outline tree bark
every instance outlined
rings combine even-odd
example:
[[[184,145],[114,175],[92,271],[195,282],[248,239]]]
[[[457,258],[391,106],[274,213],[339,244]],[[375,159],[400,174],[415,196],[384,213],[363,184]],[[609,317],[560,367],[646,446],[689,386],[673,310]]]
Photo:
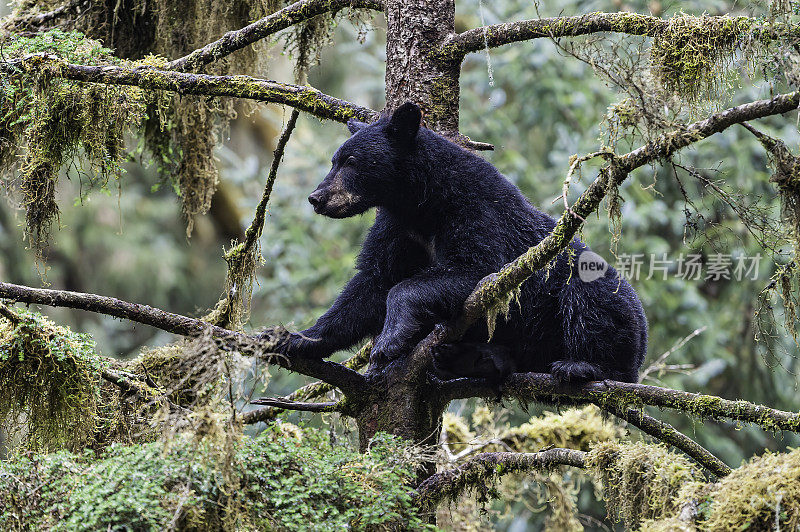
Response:
[[[393,110],[406,101],[412,101],[423,108],[426,126],[454,139],[458,136],[460,59],[440,59],[436,52],[443,43],[455,34],[455,0],[387,0],[385,8],[387,23],[386,72],[386,110]]]

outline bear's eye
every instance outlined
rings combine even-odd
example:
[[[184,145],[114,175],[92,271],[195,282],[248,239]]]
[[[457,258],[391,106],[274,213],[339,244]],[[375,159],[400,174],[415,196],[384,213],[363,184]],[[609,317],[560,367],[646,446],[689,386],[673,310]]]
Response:
[[[347,158],[345,162],[345,165],[351,165],[355,164],[356,160],[355,156],[351,156]]]

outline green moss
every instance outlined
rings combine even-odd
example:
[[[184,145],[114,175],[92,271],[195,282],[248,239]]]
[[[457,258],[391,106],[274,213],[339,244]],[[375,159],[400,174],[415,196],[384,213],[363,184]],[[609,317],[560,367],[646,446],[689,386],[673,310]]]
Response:
[[[728,477],[711,486],[706,499],[710,504],[703,515],[704,519],[699,524],[700,529],[709,531],[782,529],[795,531],[800,525],[800,449],[795,449],[787,453],[768,453],[754,458],[731,473]]]
[[[48,238],[52,225],[59,215],[55,195],[59,172],[77,156],[88,182],[84,189],[107,186],[110,179],[119,177],[121,163],[126,159],[123,136],[135,129],[144,117],[146,97],[141,89],[134,87],[109,87],[71,82],[53,76],[59,63],[43,61],[38,69],[36,62],[27,63],[31,68],[0,76],[0,168],[5,170],[6,178],[11,178],[10,169],[19,166],[19,187],[26,212],[26,232],[34,249],[41,250]],[[16,58],[35,53],[50,53],[67,61],[88,65],[119,62],[108,49],[78,33],[53,30],[29,36],[12,35],[3,42],[4,56]],[[19,147],[25,152],[18,163]]]
[[[679,491],[687,484],[703,480],[700,471],[684,457],[667,450],[666,446],[640,443],[603,442],[594,447],[587,456],[586,467],[594,474],[602,488],[609,515],[622,520],[628,530],[636,528],[642,520],[659,518],[678,513],[680,506]]]
[[[221,450],[207,441],[199,442],[189,437],[177,437],[167,449],[157,443],[111,447],[96,457],[93,453],[78,455],[65,453],[19,458],[0,464],[0,478],[9,479],[0,484],[0,525],[1,529],[66,530],[160,530],[172,528],[187,530],[354,530],[419,529],[426,528],[413,509],[407,486],[415,477],[417,464],[416,450],[393,437],[378,434],[365,455],[341,446],[332,446],[326,432],[275,424],[255,438],[243,438],[235,442],[230,464],[231,475],[226,479],[218,460]]]
[[[656,75],[667,90],[681,95],[690,101],[707,95],[716,96],[720,91],[720,77],[733,60],[733,55],[754,23],[754,19],[746,17],[699,17],[682,14],[671,19],[664,30],[656,34],[652,42],[650,53],[651,62]]]
[[[588,451],[594,443],[619,440],[623,435],[622,429],[603,418],[598,408],[592,405],[581,408],[568,409],[560,413],[546,412],[543,416],[533,417],[527,422],[519,426],[507,430],[501,435],[501,439],[517,452],[533,452],[550,447],[567,448]]]
[[[693,529],[712,532],[726,532],[732,530],[796,530],[800,524],[800,449],[793,449],[786,453],[766,453],[749,461],[718,482],[707,484],[693,481],[685,484],[676,498],[677,502],[661,516],[642,523],[640,530],[649,531]],[[680,511],[686,507],[692,508],[695,514],[690,521],[680,515]]]
[[[101,372],[107,365],[106,360],[95,352],[94,343],[87,335],[77,334],[64,327],[57,326],[39,314],[21,309],[15,309],[21,321],[14,327],[7,320],[0,318],[0,423],[10,433],[23,449],[48,450],[64,448],[77,449],[90,442],[98,428],[99,409],[101,404]]]

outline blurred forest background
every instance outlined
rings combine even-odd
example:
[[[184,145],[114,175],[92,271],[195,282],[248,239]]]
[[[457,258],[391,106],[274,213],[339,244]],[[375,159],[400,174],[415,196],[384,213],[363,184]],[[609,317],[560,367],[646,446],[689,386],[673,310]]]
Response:
[[[764,253],[718,190],[776,215],[780,207],[765,154],[755,138],[739,126],[681,153],[675,159],[682,165],[701,169],[705,182],[676,167],[645,169],[623,184],[622,231],[616,254],[666,254],[674,265],[681,254],[763,255],[757,280],[679,280],[672,271],[665,282],[659,274],[632,281],[644,304],[650,326],[648,364],[675,347],[666,364],[692,366],[681,371],[651,372],[645,382],[732,398],[742,398],[783,410],[800,411],[795,343],[782,329],[755,340],[754,317],[759,293],[769,284],[776,258]],[[200,316],[216,303],[226,274],[222,251],[249,225],[270,163],[272,148],[290,111],[272,104],[233,120],[217,155],[222,179],[209,215],[197,219],[190,240],[172,185],[161,181],[153,165],[129,164],[123,178],[106,192],[83,193],[81,172],[73,167],[60,183],[61,229],[54,230],[45,265],[36,267],[34,257],[21,240],[24,213],[5,200],[0,201],[0,279],[14,283],[96,293],[148,304],[178,313]],[[595,151],[604,135],[597,125],[620,95],[595,75],[589,66],[569,56],[548,40],[542,39],[467,57],[461,80],[461,131],[476,140],[495,144],[495,151],[482,154],[523,190],[535,206],[557,216],[564,210],[559,196],[570,156]],[[300,329],[309,326],[330,304],[351,274],[360,243],[375,214],[342,221],[316,216],[305,198],[328,171],[330,156],[347,135],[346,127],[302,114],[277,179],[261,244],[266,264],[259,269],[249,326],[255,329],[284,322]],[[380,17],[373,26],[359,27],[344,21],[308,76],[311,84],[324,92],[376,109],[383,108],[385,35]],[[665,419],[733,466],[765,448],[780,449],[800,443],[794,435],[771,435],[759,429],[709,421],[692,426],[691,419],[665,415]],[[147,327],[79,311],[46,308],[43,313],[74,330],[91,334],[104,354],[123,358],[135,356],[143,346],[164,345],[172,336]],[[540,16],[626,10],[665,16],[678,12],[701,14],[749,13],[750,3],[713,0],[674,2],[606,0],[591,1],[540,2]],[[457,30],[537,16],[537,3],[528,0],[458,1]],[[582,238],[613,265],[612,236],[605,213],[588,221]],[[772,130],[795,149],[800,138],[795,124],[780,118],[761,122],[762,130]],[[303,384],[303,377],[274,370],[269,392],[283,395]],[[734,80],[737,103],[770,96],[769,86]],[[292,82],[292,65],[276,45],[268,78]],[[538,409],[507,405],[508,420],[526,420]],[[689,197],[702,199],[688,206],[673,174],[675,170]],[[451,406],[468,414],[477,404],[472,401]],[[522,518],[506,522],[510,530],[525,526]],[[573,185],[573,193],[582,192],[587,180]]]

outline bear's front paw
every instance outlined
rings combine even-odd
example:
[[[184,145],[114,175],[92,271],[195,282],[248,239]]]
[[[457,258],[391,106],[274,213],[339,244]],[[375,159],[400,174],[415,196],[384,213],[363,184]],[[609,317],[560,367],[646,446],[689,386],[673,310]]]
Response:
[[[319,340],[305,336],[302,332],[298,333],[290,333],[278,342],[273,351],[282,355],[293,356],[298,356],[304,358],[320,359],[325,358],[331,354],[320,349]]]
[[[576,361],[563,360],[551,363],[551,373],[556,380],[561,384],[574,384],[583,383],[591,381],[603,380],[604,376],[603,372],[597,365],[583,361]]]
[[[402,342],[389,336],[384,336],[380,335],[375,341],[370,355],[371,359],[377,362],[384,362],[398,358],[407,353],[408,347]]]

